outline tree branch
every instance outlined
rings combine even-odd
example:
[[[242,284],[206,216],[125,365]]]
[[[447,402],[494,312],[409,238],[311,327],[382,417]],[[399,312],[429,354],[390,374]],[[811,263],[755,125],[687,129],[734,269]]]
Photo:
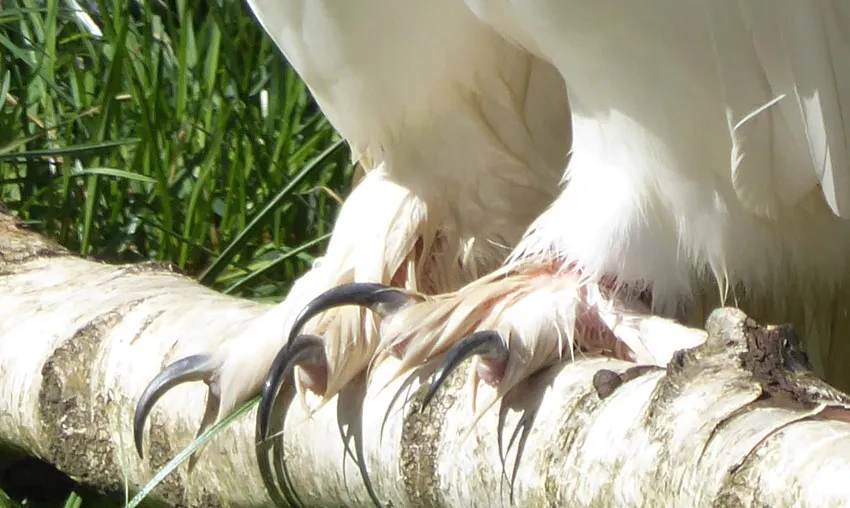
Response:
[[[277,478],[275,496],[314,505],[372,505],[372,497],[395,506],[605,505],[732,506],[841,505],[850,500],[850,398],[812,377],[790,327],[760,327],[734,309],[721,309],[708,319],[708,341],[694,350],[678,353],[666,370],[601,358],[577,360],[542,372],[483,413],[476,424],[462,368],[424,412],[417,411],[431,366],[394,380],[394,361],[387,361],[374,370],[368,385],[363,377],[308,418],[301,400],[285,393],[278,412],[286,410],[286,431],[258,449],[267,474]],[[122,491],[126,479],[135,491],[192,439],[204,408],[204,387],[200,384],[177,387],[159,402],[152,414],[147,435],[147,458],[141,461],[133,451],[131,422],[135,403],[147,382],[167,363],[227,341],[270,307],[220,295],[158,265],[112,266],[80,259],[21,227],[14,219],[0,212],[0,447],[17,449],[51,463],[79,481],[105,491]],[[183,465],[151,495],[171,506],[264,506],[271,503],[256,462],[253,411],[209,443],[191,475]],[[481,411],[494,392],[482,387],[477,404]],[[306,403],[315,408],[315,398],[307,394]],[[282,456],[289,467],[283,476]]]

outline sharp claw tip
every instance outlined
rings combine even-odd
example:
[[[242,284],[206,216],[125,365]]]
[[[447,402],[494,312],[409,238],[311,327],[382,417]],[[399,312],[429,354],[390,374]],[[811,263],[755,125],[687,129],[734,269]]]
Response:
[[[454,372],[461,363],[470,357],[487,353],[507,356],[507,351],[499,333],[493,330],[486,330],[473,333],[462,340],[448,351],[437,370],[420,407],[420,412],[424,410],[431,402],[450,374]]]
[[[147,413],[143,404],[144,400],[140,400],[139,405],[138,403],[134,417],[133,432],[135,448],[140,459],[144,459],[143,448],[143,434]]]
[[[161,371],[147,386],[139,399],[134,416],[133,425],[135,448],[140,458],[144,458],[142,449],[145,424],[151,410],[158,400],[173,387],[184,382],[195,381],[206,381],[213,370],[210,355],[194,355],[186,357],[171,364]]]
[[[428,391],[422,401],[418,411],[419,413],[423,413],[428,406],[429,406],[432,401],[437,390],[432,386]]]
[[[136,428],[134,431],[134,437],[135,449],[140,459],[144,459],[143,446],[143,436],[140,428]]]

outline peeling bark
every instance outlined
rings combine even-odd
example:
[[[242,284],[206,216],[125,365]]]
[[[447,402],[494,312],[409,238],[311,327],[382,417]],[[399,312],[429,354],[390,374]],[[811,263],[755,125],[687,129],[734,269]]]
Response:
[[[283,436],[261,446],[258,452],[270,475],[279,475],[274,496],[315,506],[372,505],[372,498],[398,506],[844,506],[850,499],[850,398],[812,376],[790,327],[760,327],[735,309],[720,309],[710,317],[704,345],[678,354],[665,370],[602,358],[583,359],[539,373],[475,420],[463,368],[454,375],[428,408],[418,411],[431,367],[395,379],[394,360],[383,364],[309,417],[300,399],[284,393],[280,413],[287,409]],[[80,259],[23,228],[0,211],[0,446],[42,458],[79,481],[105,491],[122,491],[126,480],[135,491],[191,440],[204,409],[204,387],[200,383],[174,388],[153,410],[146,437],[147,457],[141,461],[133,451],[131,422],[136,400],[148,381],[167,363],[230,339],[270,307],[220,295],[160,265],[113,266]],[[272,503],[258,465],[252,412],[212,441],[204,450],[192,474],[183,466],[151,495],[170,506],[265,506]],[[494,391],[482,387],[477,408],[483,409]],[[288,480],[282,482],[280,457],[286,457]],[[308,394],[306,403],[315,408],[317,401]]]

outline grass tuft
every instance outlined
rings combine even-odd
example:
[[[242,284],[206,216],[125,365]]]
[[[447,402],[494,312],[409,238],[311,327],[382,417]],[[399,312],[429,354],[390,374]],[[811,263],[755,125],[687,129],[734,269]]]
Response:
[[[325,248],[341,196],[347,194],[353,172],[349,152],[323,116],[304,86],[242,2],[208,0],[0,0],[0,200],[32,228],[83,255],[111,262],[156,261],[170,263],[209,286],[227,293],[265,301],[282,299],[294,279],[305,271]],[[73,486],[62,489],[61,501],[46,506],[121,506],[114,501],[103,502]],[[18,495],[12,499],[0,490],[0,506],[39,506]]]
[[[212,287],[247,297],[264,298],[284,296],[292,280],[306,269],[325,244],[312,242],[328,233],[338,209],[338,194],[346,194],[352,171],[347,150],[316,107],[305,87],[241,2],[179,0],[142,11],[135,2],[96,0],[82,13],[68,7],[76,2],[21,0],[4,0],[0,16],[0,199],[32,227],[80,254],[115,262],[150,260],[170,263]],[[79,14],[85,14],[102,34],[91,28]]]

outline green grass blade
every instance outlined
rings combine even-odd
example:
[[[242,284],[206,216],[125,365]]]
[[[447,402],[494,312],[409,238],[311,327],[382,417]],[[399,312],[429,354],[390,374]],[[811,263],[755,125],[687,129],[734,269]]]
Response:
[[[4,153],[0,152],[0,162],[7,161],[15,161],[53,158],[65,156],[72,157],[80,157],[107,154],[116,148],[135,144],[139,142],[139,138],[131,138],[122,140],[106,141],[92,143],[88,143],[65,147],[59,147],[51,149],[22,151],[24,152]]]
[[[315,246],[327,240],[332,236],[329,233],[322,236],[288,251],[271,261],[261,268],[256,269],[248,275],[242,278],[224,290],[223,293],[230,294],[260,276],[267,272],[271,269],[297,255],[302,253]]]
[[[166,477],[193,454],[198,451],[210,440],[222,432],[230,425],[239,418],[248,413],[253,406],[259,403],[260,397],[258,396],[244,404],[239,408],[222,420],[206,430],[199,436],[195,440],[172,459],[127,503],[126,508],[136,508],[150,493]]]
[[[92,168],[84,168],[78,173],[81,175],[93,175],[110,176],[124,179],[137,181],[149,184],[156,184],[157,180],[151,177],[141,174],[114,168],[98,167],[94,167]]]
[[[222,252],[219,256],[201,275],[199,279],[202,284],[211,284],[236,254],[237,250],[243,245],[244,239],[266,220],[273,211],[302,183],[305,178],[345,144],[343,140],[338,140],[310,162],[296,175],[288,183],[272,200],[268,202],[262,210],[256,214],[243,230]]]

